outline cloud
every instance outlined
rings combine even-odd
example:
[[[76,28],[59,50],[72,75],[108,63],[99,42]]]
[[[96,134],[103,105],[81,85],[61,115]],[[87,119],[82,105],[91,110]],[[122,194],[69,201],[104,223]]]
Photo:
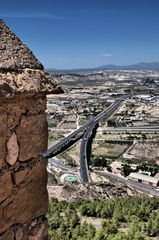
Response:
[[[31,12],[33,11],[29,12],[13,12],[15,13],[9,12],[1,12],[0,10],[0,18],[32,18],[47,19],[62,20],[68,20],[64,17],[60,16],[44,12],[37,12],[39,11]]]
[[[110,53],[104,53],[99,56],[106,57],[110,57],[114,56]]]

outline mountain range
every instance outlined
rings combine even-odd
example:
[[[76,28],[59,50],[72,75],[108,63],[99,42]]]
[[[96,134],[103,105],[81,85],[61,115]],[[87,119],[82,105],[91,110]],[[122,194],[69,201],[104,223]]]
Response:
[[[125,66],[119,65],[113,65],[111,64],[98,67],[97,69],[102,70],[159,70],[159,62],[151,62],[149,63],[143,62],[139,63]]]
[[[52,68],[46,69],[50,72],[81,72],[93,71],[106,70],[159,70],[159,62],[151,62],[149,63],[143,62],[139,63],[130,65],[122,66],[124,65],[115,65],[111,64],[100,66],[96,68],[85,68],[65,70],[66,69],[58,69]]]

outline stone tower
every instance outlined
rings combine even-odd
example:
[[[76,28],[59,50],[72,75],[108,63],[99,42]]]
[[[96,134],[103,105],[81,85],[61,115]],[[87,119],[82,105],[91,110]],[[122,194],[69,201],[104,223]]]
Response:
[[[46,105],[46,94],[57,93],[60,89],[54,79],[49,74],[45,72],[42,65],[33,54],[5,24],[1,19],[0,22],[0,240],[42,240],[47,239],[47,222],[45,216],[48,206],[48,196],[46,187],[47,183],[47,170],[46,172],[47,161],[38,155],[47,149],[47,142],[48,134],[46,117],[45,113]]]

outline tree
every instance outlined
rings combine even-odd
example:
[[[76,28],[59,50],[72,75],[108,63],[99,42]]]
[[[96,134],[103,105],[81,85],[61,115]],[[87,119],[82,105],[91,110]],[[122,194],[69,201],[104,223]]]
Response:
[[[141,234],[141,228],[138,220],[136,219],[138,218],[135,218],[130,225],[128,233],[128,236],[130,240],[144,240],[144,239]]]
[[[107,236],[108,237],[105,233],[103,228],[102,228],[98,230],[95,235],[94,240],[107,240]]]
[[[56,239],[57,240],[144,240],[142,239],[148,240],[148,238],[145,238],[146,234],[150,236],[157,236],[159,233],[159,213],[158,209],[159,203],[159,198],[155,197],[152,198],[144,196],[140,197],[138,196],[125,197],[115,198],[105,200],[79,201],[75,203],[68,203],[65,201],[59,202],[54,199],[50,201],[49,208],[48,216],[49,224],[49,239],[52,240]],[[108,220],[103,220],[102,227],[97,231],[94,226],[86,223],[82,223],[78,215],[79,211],[83,215],[104,218]],[[124,226],[128,228],[128,233],[118,233],[119,229]]]
[[[109,236],[107,240],[129,240],[127,234],[123,233],[117,233],[113,238],[111,236],[109,239]]]
[[[115,225],[115,223],[114,225],[111,221],[105,220],[102,222],[102,228],[103,228],[105,233],[109,235],[110,234],[116,234],[117,233],[117,229]]]
[[[87,233],[87,237],[88,239],[92,239],[95,235],[96,231],[95,227],[91,224],[88,225]]]
[[[156,235],[158,235],[159,233],[159,216],[156,216],[154,220],[153,221],[152,228],[152,232]]]
[[[144,236],[141,235],[143,234],[139,231],[135,232],[135,234],[132,239],[133,240],[145,240]]]
[[[124,176],[127,177],[132,171],[131,167],[129,166],[131,165],[125,164],[123,166],[122,172],[123,171]]]

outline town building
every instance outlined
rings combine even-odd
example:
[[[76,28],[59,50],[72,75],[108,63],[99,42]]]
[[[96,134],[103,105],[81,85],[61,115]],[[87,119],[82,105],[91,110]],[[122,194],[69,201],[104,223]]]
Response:
[[[159,179],[154,177],[149,176],[141,173],[132,172],[128,177],[129,180],[139,181],[137,182],[148,184],[150,186],[158,187],[159,185]]]

